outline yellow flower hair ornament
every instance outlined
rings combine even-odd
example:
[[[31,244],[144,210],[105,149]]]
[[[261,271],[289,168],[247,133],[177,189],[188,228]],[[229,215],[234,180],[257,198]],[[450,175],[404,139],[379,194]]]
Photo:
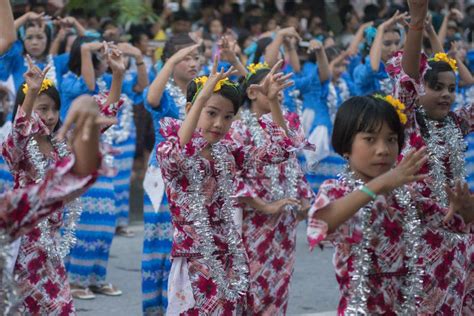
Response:
[[[390,95],[384,96],[383,96],[379,94],[375,94],[374,97],[377,99],[383,100],[389,103],[396,111],[402,124],[405,125],[407,121],[407,117],[405,113],[404,115],[405,106],[401,101],[397,99]]]
[[[269,65],[265,62],[263,63],[256,63],[258,64],[253,63],[246,67],[248,68],[249,74],[255,74],[258,70],[263,69],[270,69]]]
[[[205,76],[201,76],[201,77],[194,78],[193,80],[196,84],[197,88],[196,92],[193,97],[192,102],[193,104],[197,96],[203,88],[209,77]],[[216,84],[213,90],[213,92],[217,92],[221,90],[223,86],[231,86],[237,89],[238,89],[238,84],[231,81],[227,78],[226,78],[219,80]]]
[[[54,84],[52,80],[47,78],[45,78],[42,83],[40,90],[38,93],[39,94],[43,92],[49,88],[52,87],[54,87]],[[25,96],[27,93],[29,88],[27,84],[25,82],[22,87],[22,91],[24,94]]]
[[[450,57],[449,56],[447,53],[436,53],[433,58],[430,58],[429,61],[433,61],[440,62],[440,61],[448,63],[455,73],[456,72],[458,71],[457,63],[456,60]]]

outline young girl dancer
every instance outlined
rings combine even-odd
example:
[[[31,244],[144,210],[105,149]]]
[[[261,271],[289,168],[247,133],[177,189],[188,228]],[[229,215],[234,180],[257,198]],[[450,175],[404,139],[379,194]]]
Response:
[[[455,99],[456,83],[456,62],[444,53],[439,53],[429,60],[421,53],[423,22],[426,17],[427,1],[411,1],[410,14],[412,20],[403,54],[398,52],[389,62],[388,71],[395,80],[395,95],[399,97],[406,106],[407,122],[405,148],[402,155],[413,148],[417,149],[426,146],[430,159],[423,167],[420,172],[429,176],[429,178],[416,182],[413,187],[422,195],[436,201],[443,206],[448,206],[448,194],[445,186],[454,187],[455,181],[464,181],[466,175],[464,165],[466,145],[463,137],[471,133],[474,127],[474,108],[471,103],[452,112],[451,107]],[[423,250],[431,254],[427,263],[426,284],[430,284],[429,298],[422,304],[427,313],[433,313],[442,309],[445,313],[464,314],[472,313],[473,275],[471,260],[474,252],[472,229],[471,234],[457,235],[446,235],[442,229],[433,232],[433,236],[424,236],[427,242],[437,242]],[[463,303],[467,310],[461,310]]]
[[[245,79],[242,88],[246,105],[241,111],[241,119],[233,124],[230,136],[234,142],[243,146],[251,146],[259,148],[264,145],[265,139],[274,132],[270,128],[276,124],[287,127],[286,133],[292,140],[294,147],[291,154],[281,161],[270,164],[253,160],[247,171],[241,174],[242,179],[255,194],[253,199],[241,198],[241,202],[248,203],[243,208],[242,236],[249,260],[250,272],[250,281],[247,314],[285,314],[289,296],[289,288],[294,267],[296,252],[296,228],[299,220],[306,217],[304,206],[308,207],[314,193],[305,179],[295,154],[300,149],[312,149],[305,141],[305,136],[296,113],[282,113],[280,101],[284,89],[293,84],[288,78],[292,75],[274,74],[284,62],[280,60],[271,70],[265,65],[259,64],[249,67],[249,73]],[[280,80],[280,85],[273,85],[271,93],[264,93],[258,88],[268,86],[275,76]]]
[[[170,256],[172,240],[172,226],[167,197],[164,193],[165,189],[155,152],[157,147],[164,139],[160,132],[160,120],[164,117],[172,117],[178,119],[184,119],[186,100],[185,92],[187,83],[193,79],[199,71],[198,45],[186,33],[172,37],[166,42],[163,57],[164,64],[150,86],[144,92],[144,101],[145,107],[151,114],[153,121],[155,136],[155,145],[149,160],[148,168],[144,180],[144,222],[145,226],[142,263],[142,293],[143,299],[142,306],[144,315],[165,314],[168,301],[167,296],[168,277],[171,266]]]
[[[28,286],[22,283],[18,284],[10,277],[10,273],[7,269],[5,255],[8,251],[9,243],[23,235],[28,234],[35,229],[38,223],[62,207],[70,199],[78,196],[95,181],[100,160],[98,143],[99,124],[111,124],[110,119],[98,118],[99,113],[97,103],[90,97],[81,97],[76,100],[73,106],[73,110],[61,132],[62,137],[70,128],[72,124],[76,125],[71,139],[73,154],[61,159],[48,171],[43,179],[38,184],[30,184],[23,188],[19,188],[12,191],[4,192],[0,198],[0,228],[1,232],[0,237],[0,314],[5,315],[14,314],[18,306],[15,306],[18,301],[17,294],[26,295],[29,291]]]
[[[421,251],[423,238],[441,227],[447,230],[462,231],[466,229],[463,218],[454,212],[458,212],[468,220],[473,210],[472,204],[473,198],[463,190],[450,191],[451,199],[450,209],[439,208],[434,201],[424,198],[404,185],[422,179],[425,175],[416,175],[427,159],[425,148],[410,151],[397,167],[393,168],[404,142],[404,131],[402,123],[406,119],[401,111],[388,102],[399,105],[389,98],[367,96],[352,98],[343,103],[336,116],[332,140],[334,150],[348,160],[348,170],[338,179],[327,180],[323,183],[316,199],[309,212],[308,239],[312,248],[328,237],[336,246],[334,263],[341,294],[338,310],[338,315],[355,314],[389,314],[412,315],[417,314],[424,290],[423,286],[425,257]]]

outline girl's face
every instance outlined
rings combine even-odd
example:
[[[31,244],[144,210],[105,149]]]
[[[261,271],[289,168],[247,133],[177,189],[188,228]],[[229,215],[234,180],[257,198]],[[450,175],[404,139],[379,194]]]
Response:
[[[206,61],[207,63],[207,61],[212,59],[213,41],[209,40],[203,40],[204,52],[203,54]]]
[[[250,87],[247,90],[247,94],[251,102],[251,107],[254,112],[256,112],[264,114],[271,112],[271,109],[270,102],[267,97],[267,96],[260,92]],[[278,95],[278,100],[280,104],[284,101],[283,100],[284,96],[283,91],[280,91]],[[263,78],[260,83],[263,82],[264,78]]]
[[[200,58],[198,52],[193,52],[185,57],[185,58],[174,66],[174,70],[173,74],[178,80],[185,81],[186,83],[196,77],[200,69]]]
[[[30,55],[35,58],[40,58],[45,52],[47,44],[47,36],[45,32],[44,27],[36,26],[36,25],[27,28],[25,32],[24,45],[26,52]]]
[[[51,132],[53,131],[57,124],[59,120],[59,111],[58,106],[51,97],[44,93],[42,93],[37,97],[33,106],[33,109],[39,116]]]
[[[360,132],[355,135],[352,145],[351,153],[346,153],[351,170],[355,172],[363,181],[367,182],[374,178],[383,174],[390,170],[395,163],[399,154],[398,137],[396,133],[384,122],[378,131],[370,132]]]
[[[102,52],[97,52],[96,55],[99,61],[99,63],[97,67],[95,67],[95,76],[98,77],[102,76],[106,71],[107,71],[108,67],[106,59],[105,54],[101,53]]]
[[[217,36],[221,36],[223,32],[223,27],[221,21],[217,19],[215,19],[210,23],[209,27],[210,33]]]
[[[198,128],[202,129],[202,136],[211,144],[217,143],[219,141],[226,135],[230,128],[235,115],[234,112],[234,108],[232,102],[223,96],[214,93],[206,103],[201,113],[197,126]]]
[[[381,58],[383,62],[386,62],[391,56],[394,52],[400,49],[400,43],[401,39],[399,33],[394,31],[388,31],[384,33],[382,43],[382,53]]]
[[[343,61],[337,64],[336,64],[333,70],[333,78],[335,79],[339,79],[341,76],[346,70],[346,63],[347,62]]]
[[[443,120],[448,114],[455,99],[456,83],[455,72],[449,71],[438,73],[438,79],[435,85],[431,87],[431,86],[427,84],[425,90],[425,95],[419,97],[419,101],[429,118],[436,120]]]
[[[277,29],[278,25],[276,20],[274,19],[270,19],[267,23],[266,28],[267,26],[267,31],[273,31]]]

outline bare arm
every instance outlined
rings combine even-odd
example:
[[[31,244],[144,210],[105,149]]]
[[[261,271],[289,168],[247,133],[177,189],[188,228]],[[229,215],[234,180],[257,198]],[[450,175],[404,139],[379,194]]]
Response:
[[[328,61],[327,56],[324,49],[322,45],[319,41],[315,40],[311,40],[309,50],[315,54],[318,66],[318,70],[319,80],[322,82],[329,80],[331,76],[331,72]]]
[[[354,37],[354,38],[347,49],[348,53],[349,51],[351,55],[353,55],[357,54],[359,48],[359,44],[363,41],[364,37],[364,33],[366,28],[373,25],[372,21],[363,24],[359,27]]]
[[[420,61],[422,45],[422,40],[424,24],[427,15],[428,5],[428,0],[410,0],[409,3],[411,20],[404,48],[404,53],[402,59],[402,68],[408,76],[414,79],[420,79]]]
[[[14,27],[14,22],[13,15],[11,7],[9,0],[0,0],[0,7],[2,8],[0,11],[0,54],[4,54],[17,39],[17,35],[16,30]]]
[[[96,81],[95,71],[93,66],[92,57],[93,52],[98,51],[104,48],[104,44],[96,42],[86,43],[81,46],[81,74],[87,86],[90,91],[95,91]]]
[[[280,60],[279,53],[280,47],[283,43],[285,37],[296,37],[300,41],[301,39],[299,35],[293,27],[281,29],[276,33],[275,39],[267,46],[264,58],[267,63],[271,68]]]
[[[119,101],[121,94],[123,80],[125,69],[124,62],[122,56],[121,51],[117,49],[112,49],[110,53],[107,56],[108,65],[112,71],[112,81],[111,86],[106,103],[111,104]]]
[[[299,73],[301,70],[301,66],[299,58],[296,47],[297,43],[297,41],[296,37],[293,37],[286,40],[284,40],[285,45],[285,54],[288,58],[290,64],[292,68],[295,73]]]
[[[21,104],[22,109],[25,113],[25,117],[30,117],[33,111],[34,103],[37,97],[42,85],[44,79],[46,75],[50,68],[49,66],[42,71],[34,63],[28,54],[26,57],[28,64],[28,71],[24,74],[25,82],[27,85],[27,90],[22,106]]]

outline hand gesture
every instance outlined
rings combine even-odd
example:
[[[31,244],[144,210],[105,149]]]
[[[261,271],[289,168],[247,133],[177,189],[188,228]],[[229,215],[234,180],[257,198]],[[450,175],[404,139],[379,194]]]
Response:
[[[467,183],[461,183],[461,181],[457,181],[455,185],[454,190],[448,187],[446,189],[450,203],[448,212],[444,218],[444,222],[448,222],[453,217],[456,212],[463,217],[464,221],[468,224],[474,220],[474,195],[470,193]]]
[[[124,55],[134,57],[138,57],[142,55],[141,50],[132,45],[128,43],[122,42],[117,45],[118,48]]]
[[[455,8],[452,8],[449,13],[448,16],[449,19],[451,20],[462,21],[464,17],[462,12]]]
[[[323,50],[323,45],[319,40],[313,39],[309,41],[308,53],[314,53],[319,52],[322,48]]]
[[[212,69],[207,81],[204,85],[197,98],[200,99],[204,99],[206,100],[211,97],[212,94],[217,83],[218,82],[223,79],[227,78],[232,75],[236,73],[236,71],[232,65],[225,73],[223,68],[222,67],[218,73],[217,68],[218,64],[218,60],[217,55],[214,59],[214,61]]]
[[[46,16],[45,16],[44,12],[42,13],[38,13],[31,11],[25,14],[28,20],[30,21],[34,21],[40,23],[38,24],[43,24],[44,20]]]
[[[26,59],[28,64],[28,69],[24,76],[25,81],[28,87],[28,92],[30,91],[36,94],[40,91],[43,81],[46,75],[50,68],[50,66],[47,66],[42,72],[38,66],[36,66],[29,55],[26,55]]]
[[[293,75],[292,73],[285,75],[282,72],[276,73],[277,70],[280,69],[283,63],[283,60],[280,60],[273,66],[271,70],[265,78],[262,83],[258,84],[254,84],[249,87],[254,89],[263,94],[267,96],[270,101],[274,101],[278,99],[279,93],[286,88],[291,86],[295,83],[288,79]]]
[[[175,65],[185,59],[187,56],[195,51],[201,46],[202,42],[202,41],[199,42],[193,45],[186,47],[183,48],[179,50],[174,54],[170,57],[169,61],[174,65]]]
[[[425,19],[427,15],[428,11],[428,6],[429,0],[408,0],[409,12],[411,19],[411,23],[415,24],[418,23],[422,23]]]
[[[101,50],[105,52],[107,45],[108,44],[104,41],[105,42],[91,42],[82,44],[82,47],[92,52],[100,51]]]
[[[295,208],[298,210],[302,209],[301,208],[301,203],[297,199],[291,198],[286,198],[270,203],[266,204],[264,208],[262,210],[264,213],[269,215],[281,213],[283,211],[288,207]]]
[[[391,170],[380,176],[384,182],[384,186],[387,190],[385,191],[391,191],[399,187],[409,183],[418,181],[426,178],[426,174],[420,175],[417,174],[420,169],[428,160],[426,146],[418,150],[411,150],[395,168]]]
[[[454,41],[452,43],[451,41],[451,46],[449,51],[448,53],[451,57],[456,59],[460,58],[461,49],[462,44],[458,42]]]
[[[218,42],[218,44],[220,51],[220,59],[225,61],[229,61],[232,65],[233,64],[238,61],[238,59],[236,53],[237,42],[235,41],[230,41],[228,37],[224,35],[221,38]]]
[[[65,138],[67,133],[72,129],[73,125],[75,126],[72,136],[69,140],[71,142],[78,136],[82,137],[82,140],[86,141],[90,138],[91,131],[94,126],[108,126],[117,123],[117,119],[113,118],[102,116],[100,114],[98,105],[93,97],[84,95],[74,100],[69,110],[64,123],[58,132],[56,138],[61,140]]]
[[[122,52],[117,48],[114,45],[112,48],[108,48],[106,56],[108,65],[113,73],[123,73],[125,70],[125,64],[123,58]]]
[[[301,36],[298,33],[294,27],[286,27],[288,28],[283,28],[278,30],[277,32],[277,36],[279,36],[283,38],[294,37],[296,38],[298,42],[302,40]]]
[[[391,18],[381,24],[379,27],[382,27],[386,29],[391,27],[398,23],[405,24],[407,24],[408,14],[409,13],[405,12],[401,13],[397,10]]]

